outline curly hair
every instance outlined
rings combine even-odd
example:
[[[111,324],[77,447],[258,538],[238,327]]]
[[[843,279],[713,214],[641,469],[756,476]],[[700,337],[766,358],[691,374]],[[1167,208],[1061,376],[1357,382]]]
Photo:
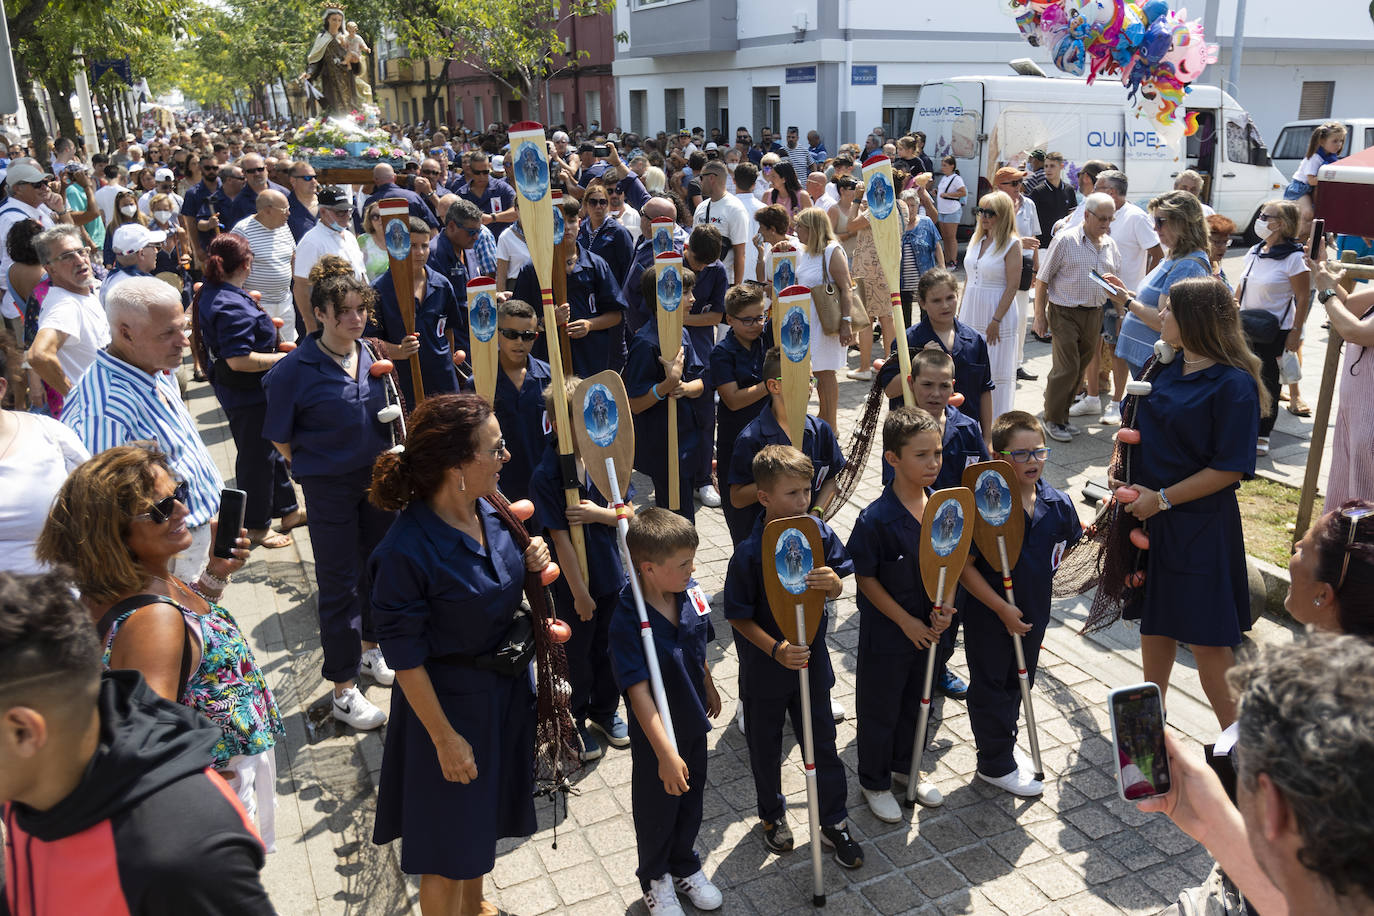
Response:
[[[431,396],[422,402],[410,416],[405,450],[398,453],[384,452],[376,459],[372,473],[370,499],[375,506],[387,510],[399,510],[412,502],[426,500],[439,491],[448,470],[470,462],[477,454],[477,430],[492,414],[492,406],[477,394],[462,393]]]
[[[1366,778],[1374,749],[1374,649],[1364,638],[1310,631],[1295,645],[1268,647],[1227,672],[1227,682],[1238,697],[1239,736],[1235,753],[1238,776],[1251,791],[1264,773],[1289,805],[1301,842],[1296,859],[1340,895],[1361,895],[1374,898],[1374,873],[1368,868],[1368,850],[1374,846],[1374,783]]]
[[[1316,580],[1331,585],[1339,602],[1339,617],[1342,633],[1368,638],[1374,636],[1374,522],[1374,516],[1365,516],[1352,521],[1342,513],[1351,509],[1374,509],[1374,502],[1363,499],[1352,499],[1322,516],[1314,523],[1312,535],[1316,548],[1317,559]],[[1356,526],[1352,544],[1350,536],[1352,524]],[[1340,581],[1344,568],[1344,582]]]
[[[0,699],[6,708],[19,704],[44,709],[54,705],[87,706],[86,715],[99,687],[101,667],[100,647],[88,612],[74,596],[65,570],[57,569],[43,574],[18,576],[0,571]]]
[[[341,308],[349,294],[357,294],[371,318],[376,302],[376,293],[370,285],[356,277],[353,267],[349,261],[337,255],[325,255],[311,268],[308,279],[312,286],[310,298],[311,309],[327,316]]]

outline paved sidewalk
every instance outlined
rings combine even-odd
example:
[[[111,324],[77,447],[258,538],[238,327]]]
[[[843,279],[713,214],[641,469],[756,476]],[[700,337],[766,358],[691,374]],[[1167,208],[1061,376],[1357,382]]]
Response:
[[[936,699],[933,741],[924,765],[947,799],[942,809],[917,809],[906,824],[885,825],[870,816],[850,772],[850,823],[866,854],[863,868],[847,872],[826,856],[827,913],[949,913],[1155,913],[1173,901],[1180,889],[1200,884],[1212,865],[1209,855],[1160,816],[1143,815],[1117,797],[1104,698],[1110,688],[1141,680],[1137,632],[1121,624],[1090,639],[1078,635],[1085,602],[1059,602],[1044,644],[1035,696],[1047,781],[1041,800],[1018,800],[974,779],[975,751],[963,702]],[[258,551],[227,591],[225,602],[249,637],[282,709],[289,733],[278,750],[278,847],[263,876],[281,914],[418,914],[417,884],[399,873],[397,848],[371,844],[373,798],[382,749],[381,733],[357,734],[329,717],[328,685],[321,679],[312,555],[308,534],[298,529],[293,547]],[[641,914],[629,799],[630,753],[610,749],[576,776],[577,791],[555,825],[550,803],[539,803],[539,834],[503,844],[487,895],[509,913]],[[811,882],[800,752],[789,733],[783,779],[798,849],[780,858],[762,847],[744,739],[727,719],[735,710],[738,667],[718,597],[712,602],[718,639],[708,653],[726,709],[710,740],[704,822],[698,841],[707,872],[725,893],[724,913],[808,913]],[[1215,736],[1216,727],[1186,650],[1181,652],[1170,697],[1170,721],[1192,753]],[[1082,481],[1103,475],[1113,428],[1092,425],[1078,442],[1054,445],[1047,480],[1075,496]],[[849,579],[828,642],[837,675],[834,696],[852,712],[859,621]],[[731,550],[719,510],[699,510],[698,578],[709,594],[719,593]],[[233,444],[209,386],[192,384],[188,404],[227,480],[233,476]],[[1312,423],[1283,414],[1272,458],[1277,477],[1302,479],[1301,455]],[[1017,407],[1039,412],[1050,347],[1027,340],[1028,368],[1043,380],[1018,387]],[[834,525],[846,539],[857,511],[880,493],[876,445],[861,485]],[[843,380],[839,436],[846,443],[867,386]],[[856,767],[853,717],[839,724],[838,745],[848,770]],[[1292,640],[1289,628],[1263,620],[1251,636],[1261,642]],[[1309,329],[1308,366],[1318,372],[1325,335],[1313,321]],[[366,684],[366,693],[385,710],[390,689]],[[961,647],[952,666],[966,675]],[[1315,403],[1315,381],[1304,396]]]

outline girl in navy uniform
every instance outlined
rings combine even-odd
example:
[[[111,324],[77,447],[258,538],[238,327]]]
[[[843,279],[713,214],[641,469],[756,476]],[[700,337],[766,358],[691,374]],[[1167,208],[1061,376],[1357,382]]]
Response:
[[[970,681],[967,704],[977,749],[977,774],[981,779],[1022,797],[1040,796],[1044,786],[1013,756],[1022,702],[1012,633],[1020,634],[1030,684],[1034,684],[1038,655],[1050,617],[1051,584],[1060,556],[1082,536],[1082,527],[1070,497],[1046,483],[1042,476],[1049,453],[1039,421],[1029,413],[1013,410],[998,418],[991,433],[996,456],[1011,463],[1021,490],[1011,494],[1013,511],[1024,511],[1025,523],[1021,550],[1012,574],[1015,608],[1004,599],[1000,558],[979,556],[976,545],[960,580],[969,594],[962,610]]]
[[[519,616],[527,571],[539,572],[550,562],[547,546],[536,536],[522,553],[496,509],[482,498],[496,493],[507,455],[499,424],[485,400],[471,393],[427,398],[411,416],[405,451],[382,453],[373,468],[372,499],[380,508],[402,512],[371,558],[375,628],[402,690],[394,691],[379,784],[373,842],[383,844],[401,837],[401,870],[420,875],[421,908],[426,913],[474,913],[495,911],[482,900],[482,881],[494,864],[497,843],[504,838],[530,836],[536,827],[533,793],[535,706],[529,666],[496,651],[521,637]]]
[[[744,429],[769,403],[769,395],[763,373],[764,358],[768,348],[764,338],[766,324],[763,287],[750,284],[740,284],[729,289],[725,296],[726,319],[730,329],[723,340],[710,352],[710,377],[720,400],[716,426],[716,457],[718,476],[728,495],[728,478],[736,441]],[[749,534],[754,518],[753,509],[736,509],[730,500],[724,499],[723,510],[733,545],[737,545]]]
[[[708,762],[707,734],[722,705],[706,660],[707,645],[715,639],[708,600],[692,576],[698,533],[688,522],[663,509],[649,508],[631,521],[626,541],[642,585],[643,597],[677,744],[670,743],[652,696],[640,622],[631,586],[625,585],[614,611],[609,635],[611,664],[631,714],[632,804],[639,866],[636,871],[650,914],[682,913],[676,892],[684,892],[698,910],[715,910],[722,905],[722,893],[706,878],[694,846],[701,823]]]
[[[376,416],[388,403],[382,379],[371,376],[372,352],[359,342],[374,300],[372,289],[354,277],[352,265],[341,257],[326,256],[311,270],[311,306],[319,327],[267,374],[264,383],[268,399],[262,432],[290,462],[310,510],[308,522],[315,559],[323,677],[334,683],[333,716],[358,729],[378,728],[387,717],[356,688],[359,671],[386,687],[395,678],[377,644],[373,629],[367,559],[392,524],[394,513],[376,508],[367,501],[372,465],[377,455],[392,445],[387,427]]]
[[[534,308],[526,302],[514,299],[499,304],[497,310],[498,336],[498,361],[493,409],[506,437],[510,459],[502,476],[502,492],[512,501],[530,496],[530,479],[534,468],[543,456],[550,428],[544,406],[544,393],[551,381],[551,369],[548,363],[530,354],[540,334]]]
[[[1136,418],[1141,437],[1132,485],[1140,497],[1123,508],[1139,520],[1149,520],[1143,595],[1123,616],[1141,619],[1143,676],[1166,690],[1179,641],[1191,645],[1201,684],[1223,729],[1235,720],[1235,705],[1224,679],[1243,631],[1250,629],[1250,605],[1241,521],[1236,495],[1239,481],[1253,474],[1260,409],[1268,407],[1268,393],[1261,387],[1259,362],[1244,342],[1236,307],[1225,284],[1215,277],[1180,280],[1171,288],[1169,308],[1161,310],[1161,338],[1179,353],[1153,380],[1153,391],[1138,401]]]
[[[684,326],[698,359],[705,368],[703,379],[708,394],[691,402],[691,408],[700,434],[694,459],[683,470],[691,472],[697,494],[704,506],[715,508],[721,506],[721,496],[713,481],[714,434],[716,421],[716,406],[709,369],[712,351],[716,342],[716,331],[725,312],[725,296],[729,284],[724,264],[720,260],[722,241],[717,227],[707,225],[694,228],[684,251],[684,265],[696,274],[693,305],[690,313],[684,316]]]
[[[231,233],[217,237],[211,244],[204,270],[205,279],[194,304],[197,349],[211,374],[212,387],[227,416],[236,449],[235,474],[237,487],[247,493],[244,523],[253,544],[276,549],[292,544],[288,531],[304,522],[286,462],[263,431],[267,405],[262,376],[287,354],[278,351],[278,334],[272,320],[243,287],[254,260],[247,238]],[[269,530],[273,517],[282,519],[280,534]]]

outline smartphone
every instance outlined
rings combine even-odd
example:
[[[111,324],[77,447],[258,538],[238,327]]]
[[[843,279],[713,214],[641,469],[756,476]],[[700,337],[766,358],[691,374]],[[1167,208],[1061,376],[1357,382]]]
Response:
[[[1105,290],[1112,295],[1117,295],[1119,292],[1118,288],[1112,284],[1101,274],[1095,270],[1090,270],[1090,279]]]
[[[235,546],[243,525],[246,507],[246,491],[226,488],[222,490],[216,535],[211,554],[216,558],[233,559],[232,550]]]
[[[1112,690],[1108,698],[1113,744],[1117,762],[1118,789],[1121,799],[1132,802],[1168,794],[1172,785],[1169,763],[1164,741],[1164,717],[1159,687],[1151,681]]]
[[[1323,261],[1326,255],[1325,232],[1325,219],[1317,218],[1312,220],[1310,257],[1315,261]]]

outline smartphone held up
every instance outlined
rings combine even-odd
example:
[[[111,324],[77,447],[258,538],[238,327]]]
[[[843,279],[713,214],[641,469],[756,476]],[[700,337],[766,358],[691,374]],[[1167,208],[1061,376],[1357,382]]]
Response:
[[[1110,692],[1108,700],[1114,750],[1117,762],[1118,793],[1126,801],[1138,801],[1167,794],[1172,786],[1168,757],[1164,740],[1164,717],[1159,687],[1155,683],[1146,682],[1116,689]]]

